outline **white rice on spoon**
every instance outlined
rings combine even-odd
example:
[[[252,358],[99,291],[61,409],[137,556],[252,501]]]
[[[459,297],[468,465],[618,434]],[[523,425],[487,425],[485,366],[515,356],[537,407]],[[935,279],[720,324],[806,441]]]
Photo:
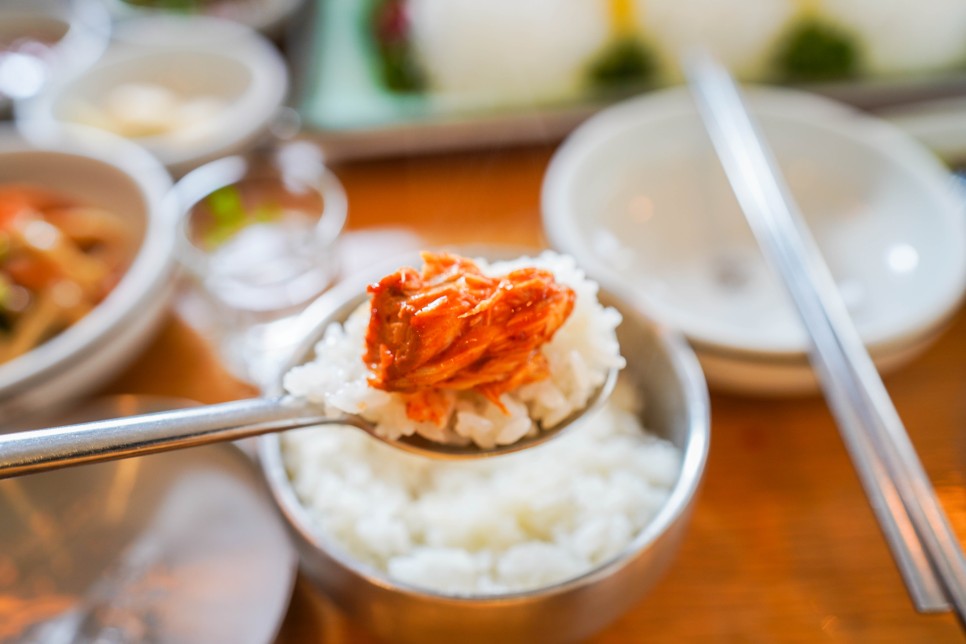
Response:
[[[324,406],[327,415],[357,414],[374,423],[379,434],[390,439],[417,434],[436,442],[466,444],[471,441],[484,449],[513,443],[538,430],[537,422],[548,428],[583,407],[605,379],[610,369],[624,367],[616,336],[616,328],[621,318],[615,309],[602,307],[597,298],[598,286],[584,275],[572,258],[547,251],[536,257],[524,257],[511,261],[489,263],[481,259],[474,260],[485,274],[493,276],[503,275],[516,268],[535,267],[549,269],[557,281],[573,289],[576,296],[572,313],[542,350],[549,363],[550,378],[525,385],[500,397],[507,413],[476,392],[460,392],[451,422],[443,428],[429,422],[415,422],[406,415],[405,395],[372,388],[366,380],[370,375],[362,358],[369,317],[368,302],[356,310],[344,324],[332,323],[316,347],[314,360],[293,369],[285,376],[284,387],[291,394]]]

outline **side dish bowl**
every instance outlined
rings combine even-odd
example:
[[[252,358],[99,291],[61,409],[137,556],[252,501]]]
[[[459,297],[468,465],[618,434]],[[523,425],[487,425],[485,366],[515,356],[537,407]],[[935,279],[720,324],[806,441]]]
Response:
[[[18,357],[0,365],[0,425],[32,411],[49,410],[96,387],[119,370],[148,339],[161,320],[173,288],[176,207],[167,197],[172,184],[165,170],[149,153],[124,140],[94,131],[71,130],[37,141],[28,141],[9,128],[0,128],[0,184],[14,183],[36,184],[86,204],[113,212],[130,226],[136,248],[131,264],[104,300],[67,329]]]
[[[556,152],[545,177],[542,198],[544,227],[553,247],[574,255],[596,280],[629,289],[652,316],[684,333],[696,350],[712,387],[755,393],[779,394],[815,390],[816,383],[807,359],[807,338],[779,281],[768,269],[741,213],[687,91],[679,88],[633,99],[604,110],[577,129]],[[932,154],[893,126],[830,100],[791,90],[748,88],[749,108],[755,113],[872,356],[881,369],[896,368],[925,348],[944,328],[966,291],[966,215],[949,173]]]
[[[644,399],[643,424],[649,430],[673,443],[682,453],[682,468],[667,500],[648,525],[619,554],[586,574],[532,591],[489,595],[452,595],[424,590],[395,580],[348,555],[345,550],[313,529],[312,518],[297,496],[284,463],[279,435],[261,437],[258,451],[266,479],[300,553],[302,570],[355,620],[390,642],[563,642],[580,641],[607,626],[640,599],[668,567],[684,534],[703,473],[709,445],[709,409],[706,385],[693,354],[681,337],[655,325],[628,300],[601,292],[601,303],[616,307],[624,317],[617,333],[627,362],[626,374]],[[358,280],[349,280],[320,298],[301,317],[307,337],[289,366],[302,363],[330,321],[343,319],[364,300]]]
[[[256,140],[270,124],[284,101],[288,87],[287,69],[281,55],[267,39],[241,25],[214,18],[169,16],[126,20],[116,25],[114,43],[102,59],[86,71],[54,84],[33,99],[16,106],[17,125],[30,135],[79,123],[105,128],[131,138],[154,154],[176,176],[207,161],[242,150]]]

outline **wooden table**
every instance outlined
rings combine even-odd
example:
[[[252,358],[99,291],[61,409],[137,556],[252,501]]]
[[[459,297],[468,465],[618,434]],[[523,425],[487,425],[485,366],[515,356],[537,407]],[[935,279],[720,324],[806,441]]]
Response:
[[[634,609],[592,640],[596,644],[647,641],[797,642],[823,640],[866,642],[961,642],[961,633],[952,615],[919,615],[913,609],[823,400],[818,397],[789,400],[761,400],[712,394],[712,445],[704,485],[687,538],[669,573]],[[411,227],[432,244],[483,242],[542,245],[538,191],[552,148],[542,147],[337,165],[349,195],[351,228],[359,230],[390,225]],[[959,314],[941,340],[911,364],[885,380],[960,539],[966,541],[966,314]],[[173,316],[149,350],[107,391],[175,395],[210,403],[248,395],[249,389],[226,374],[203,341]],[[277,642],[369,643],[374,639],[340,615],[301,578]]]

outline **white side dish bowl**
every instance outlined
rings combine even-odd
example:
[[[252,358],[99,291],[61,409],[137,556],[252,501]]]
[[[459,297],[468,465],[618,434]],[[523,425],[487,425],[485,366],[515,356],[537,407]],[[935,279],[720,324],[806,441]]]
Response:
[[[815,391],[816,381],[807,360],[807,337],[781,284],[767,266],[744,219],[686,89],[680,88],[632,99],[604,110],[578,128],[556,152],[545,177],[542,198],[544,228],[553,246],[574,256],[603,286],[631,292],[656,319],[682,331],[696,349],[711,387],[747,393],[783,394]],[[758,119],[872,357],[883,372],[902,365],[934,341],[961,302],[966,286],[966,213],[949,173],[930,152],[890,125],[828,100],[792,90],[753,88],[746,92],[750,109]]]
[[[73,325],[30,351],[0,365],[0,427],[32,412],[52,409],[90,391],[118,372],[148,341],[164,316],[173,288],[176,207],[167,196],[171,187],[170,178],[156,159],[137,146],[125,140],[95,131],[64,131],[43,141],[28,141],[9,128],[0,128],[0,185],[7,183],[37,184],[88,205],[107,209],[129,223],[138,247],[132,263],[106,298]]]
[[[269,126],[284,101],[288,86],[288,74],[282,57],[269,41],[242,25],[212,18],[194,17],[155,17],[126,20],[116,27],[115,42],[101,61],[84,72],[52,86],[34,99],[17,106],[17,122],[29,136],[72,124],[100,127],[136,141],[160,159],[173,174],[180,175],[205,162],[240,151],[252,143]]]

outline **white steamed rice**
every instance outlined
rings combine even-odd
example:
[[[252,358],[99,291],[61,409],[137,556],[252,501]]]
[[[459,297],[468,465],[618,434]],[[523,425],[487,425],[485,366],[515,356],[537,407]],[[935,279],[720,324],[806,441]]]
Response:
[[[391,439],[417,434],[438,442],[467,444],[471,441],[484,448],[513,443],[538,429],[534,421],[549,427],[584,406],[604,380],[610,368],[624,366],[615,333],[621,317],[615,309],[602,307],[597,298],[598,285],[585,277],[571,257],[547,251],[534,258],[524,257],[511,261],[489,263],[481,259],[475,260],[483,271],[490,275],[502,275],[517,268],[535,266],[550,269],[559,282],[572,288],[576,294],[573,312],[542,350],[549,363],[551,376],[542,381],[525,385],[501,397],[508,414],[476,392],[460,393],[451,425],[442,428],[428,422],[414,422],[406,416],[405,396],[369,387],[367,380],[369,374],[362,358],[369,315],[368,302],[356,310],[344,324],[332,323],[317,346],[314,361],[293,369],[285,376],[284,386],[289,393],[324,406],[327,415],[358,414],[375,424],[379,434]]]
[[[392,579],[428,590],[457,595],[486,595],[537,589],[584,574],[623,551],[661,509],[680,473],[681,453],[673,444],[645,433],[640,424],[636,391],[622,381],[607,404],[567,434],[546,445],[496,459],[454,463],[421,458],[387,446],[352,428],[330,427],[289,432],[282,436],[283,457],[295,490],[319,534],[362,563],[386,573]]]

